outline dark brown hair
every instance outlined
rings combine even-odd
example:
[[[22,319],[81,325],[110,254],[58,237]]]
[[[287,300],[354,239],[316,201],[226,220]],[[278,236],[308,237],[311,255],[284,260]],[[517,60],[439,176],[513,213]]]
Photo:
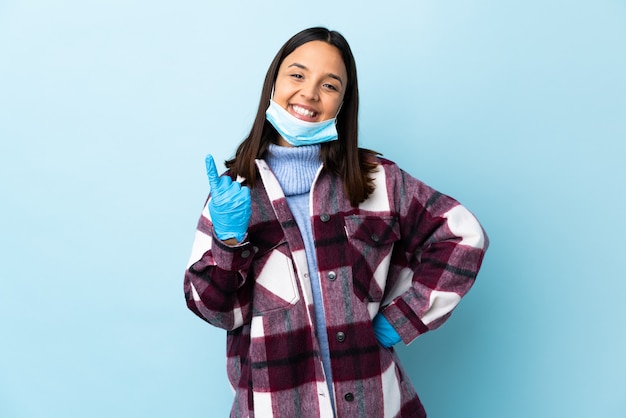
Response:
[[[367,198],[374,190],[373,180],[367,176],[376,168],[375,156],[376,152],[358,147],[358,109],[359,105],[357,76],[355,60],[346,39],[338,32],[319,27],[314,27],[299,32],[286,42],[277,53],[268,69],[263,86],[256,116],[249,135],[239,146],[233,159],[226,161],[226,167],[230,169],[233,175],[239,175],[245,178],[249,187],[254,187],[257,179],[257,172],[254,160],[262,157],[271,142],[274,142],[278,134],[271,124],[266,120],[265,113],[270,101],[271,93],[282,61],[298,47],[310,41],[323,41],[337,48],[341,54],[347,73],[348,79],[342,106],[337,118],[338,140],[321,144],[320,156],[326,169],[334,173],[342,178],[345,191],[352,205],[356,206]]]

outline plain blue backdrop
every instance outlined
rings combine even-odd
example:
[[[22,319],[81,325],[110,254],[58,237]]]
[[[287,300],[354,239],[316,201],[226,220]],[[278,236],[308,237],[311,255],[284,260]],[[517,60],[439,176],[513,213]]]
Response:
[[[205,153],[213,153],[221,168],[250,127],[266,69],[279,47],[294,33],[309,26],[324,25],[344,33],[353,48],[360,76],[362,145],[382,152],[421,180],[461,201],[479,217],[492,241],[478,281],[447,324],[399,351],[431,418],[626,417],[626,277],[624,270],[626,147],[626,2],[617,0],[445,1],[281,1],[3,0],[0,9],[0,418],[84,417],[227,417],[232,395],[225,375],[225,334],[196,318],[184,305],[182,281],[196,223],[208,189],[203,164]]]

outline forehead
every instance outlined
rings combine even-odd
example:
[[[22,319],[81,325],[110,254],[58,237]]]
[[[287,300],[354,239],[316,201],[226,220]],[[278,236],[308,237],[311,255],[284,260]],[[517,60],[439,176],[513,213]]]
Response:
[[[291,66],[295,63],[305,66],[310,71],[325,73],[331,73],[347,78],[347,73],[344,61],[338,48],[326,42],[320,41],[310,41],[298,47],[290,54],[286,56],[280,66],[281,70],[285,69]]]

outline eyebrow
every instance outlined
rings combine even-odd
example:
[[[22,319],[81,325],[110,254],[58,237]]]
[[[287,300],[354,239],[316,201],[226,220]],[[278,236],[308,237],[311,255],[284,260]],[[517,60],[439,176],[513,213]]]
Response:
[[[287,68],[294,67],[309,71],[309,69],[305,66],[301,64],[296,62],[289,65]],[[328,73],[327,76],[331,78],[336,79],[343,87],[343,82],[341,78],[341,77],[332,73]]]

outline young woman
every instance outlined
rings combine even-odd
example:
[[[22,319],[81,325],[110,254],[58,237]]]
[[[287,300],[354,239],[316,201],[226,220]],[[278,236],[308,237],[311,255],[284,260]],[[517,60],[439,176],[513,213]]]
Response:
[[[211,194],[200,218],[184,284],[188,308],[211,324],[227,330],[227,371],[235,393],[231,417],[423,417],[427,416],[392,347],[401,340],[406,344],[443,323],[474,282],[487,247],[487,238],[475,217],[455,200],[430,188],[378,154],[358,147],[358,89],[355,62],[347,41],[338,33],[324,28],[311,28],[294,35],[279,51],[267,72],[255,121],[248,137],[240,144],[234,158],[226,162],[228,172],[219,177],[212,157],[206,157]]]

